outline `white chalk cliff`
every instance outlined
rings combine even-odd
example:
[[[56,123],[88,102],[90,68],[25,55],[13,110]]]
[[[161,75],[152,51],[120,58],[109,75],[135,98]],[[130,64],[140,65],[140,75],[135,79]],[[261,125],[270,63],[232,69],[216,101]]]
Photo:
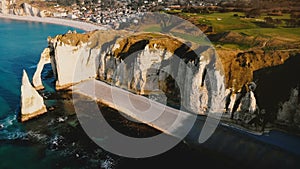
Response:
[[[252,82],[248,84],[248,87],[245,86],[239,91],[237,93],[232,90],[234,89],[226,89],[226,103],[225,108],[227,113],[226,116],[230,116],[232,119],[236,119],[237,120],[242,121],[245,123],[249,123],[252,119],[256,118],[259,112],[258,111],[258,107],[255,95],[253,91],[255,90],[256,84]]]
[[[50,50],[49,48],[45,48],[41,55],[38,65],[33,77],[33,84],[36,90],[40,90],[45,88],[44,87],[42,83],[41,76],[42,71],[44,67],[44,65],[50,63]]]
[[[22,5],[25,15],[32,16],[40,16],[40,10],[37,8],[33,7],[29,4],[27,3],[23,3]]]
[[[257,107],[256,103],[256,99],[254,95],[253,91],[250,91],[246,93],[245,97],[243,97],[239,106],[239,107],[238,111],[244,112],[248,112],[248,113],[252,114],[256,111]]]
[[[176,96],[181,98],[180,102],[187,110],[205,115],[209,111],[218,112],[223,111],[224,105],[224,75],[222,71],[218,66],[214,51],[210,48],[198,53],[193,53],[193,50],[175,38],[159,34],[147,34],[147,33],[129,36],[126,32],[97,31],[84,34],[70,33],[63,35],[59,35],[53,38],[48,39],[51,52],[51,61],[53,70],[56,77],[56,88],[61,89],[84,80],[98,77],[99,79],[120,87],[142,94],[148,94],[152,92],[169,92],[175,89],[168,88],[171,78],[178,87],[180,91]]]
[[[42,114],[46,112],[47,112],[46,105],[45,107],[43,99],[31,84],[28,78],[27,74],[25,70],[23,70],[22,84],[21,89],[21,121],[23,122],[28,120],[34,117]]]
[[[284,102],[278,112],[277,119],[282,122],[295,125],[300,125],[300,111],[299,94],[299,90],[296,88],[291,90],[290,99],[285,102]]]
[[[17,0],[1,0],[0,3],[0,13],[6,14],[10,14],[22,16],[26,16],[41,17],[50,16],[51,14],[51,12],[45,10],[41,10],[36,7],[33,6],[27,3],[23,3],[20,5],[15,5],[17,4]]]
[[[4,14],[8,14],[9,12],[9,8],[8,7],[10,4],[11,3],[7,0],[1,0],[0,3],[0,12]]]
[[[91,43],[83,39],[85,35],[70,32],[63,36],[59,35],[54,38],[50,38],[48,39],[51,52],[54,54],[51,57],[51,62],[52,68],[56,77],[56,89],[60,89],[68,87],[73,84],[88,79],[97,77],[97,72],[99,65],[99,60],[100,50],[95,46],[93,47]],[[91,35],[86,35],[88,37]]]

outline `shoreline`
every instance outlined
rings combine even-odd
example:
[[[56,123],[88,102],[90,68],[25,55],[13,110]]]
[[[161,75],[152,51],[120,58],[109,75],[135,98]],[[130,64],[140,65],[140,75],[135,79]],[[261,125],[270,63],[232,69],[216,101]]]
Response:
[[[267,144],[269,148],[265,149],[266,154],[272,154],[273,150],[280,149],[284,153],[291,153],[299,155],[299,149],[296,148],[299,144],[300,137],[287,133],[276,130],[267,131],[261,134],[232,125],[225,124],[221,122],[214,132],[215,134],[210,137],[209,145],[205,145],[210,149],[218,149],[222,147],[219,143],[219,139],[227,137],[228,145],[236,152],[245,152],[242,147],[243,147],[249,144],[253,145],[246,148],[250,150],[255,146],[265,147]],[[114,86],[110,86],[104,82],[93,79],[91,80],[87,80],[67,89],[70,89],[77,94],[88,97],[93,100],[97,101],[97,105],[100,103],[125,114],[130,117],[159,131],[168,135],[181,139],[176,133],[171,133],[165,129],[164,124],[169,124],[169,119],[174,119],[174,116],[178,115],[171,107],[169,112],[167,106],[164,110],[164,117],[160,117],[161,120],[149,122],[149,119],[145,116],[139,118],[135,110],[130,110],[125,102],[114,106],[112,97],[106,97],[112,94],[108,91],[110,90],[118,93],[118,98],[121,102],[126,94],[133,96],[131,101],[136,107],[134,108],[140,109],[144,105],[139,102],[145,103],[142,99],[141,95],[135,95],[123,89],[118,88]],[[198,140],[206,119],[198,116],[194,122],[192,127],[184,138],[183,140],[189,145],[196,149],[201,149],[204,143],[199,142]],[[191,124],[192,119],[188,118],[184,118],[184,123]],[[285,145],[273,140],[280,140],[290,144]],[[91,87],[95,84],[95,91],[90,91]],[[240,139],[242,146],[236,146],[237,143],[240,144]],[[226,147],[222,151],[227,152]],[[86,114],[88,112],[84,110]],[[253,161],[259,160],[257,159]]]
[[[60,25],[64,26],[68,26],[80,29],[86,31],[101,30],[105,30],[109,29],[105,27],[106,26],[95,25],[91,23],[84,22],[73,20],[58,18],[45,17],[41,18],[42,17],[23,16],[14,15],[8,14],[4,14],[0,13],[0,19],[6,19],[22,21],[38,22],[43,23]]]

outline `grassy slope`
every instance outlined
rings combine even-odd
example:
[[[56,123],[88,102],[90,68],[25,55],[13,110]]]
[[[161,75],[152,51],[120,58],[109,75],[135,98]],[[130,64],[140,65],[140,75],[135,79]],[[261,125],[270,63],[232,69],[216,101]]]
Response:
[[[298,28],[287,28],[279,27],[277,28],[262,28],[244,29],[235,30],[233,31],[239,32],[252,36],[264,36],[276,38],[289,41],[299,41],[300,39],[300,29]]]

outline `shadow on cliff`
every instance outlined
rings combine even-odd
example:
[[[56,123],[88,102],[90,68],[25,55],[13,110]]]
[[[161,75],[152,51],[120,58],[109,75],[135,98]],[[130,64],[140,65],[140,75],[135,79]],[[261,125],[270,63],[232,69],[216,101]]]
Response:
[[[288,100],[291,93],[291,89],[295,88],[300,87],[300,78],[299,74],[300,70],[300,54],[290,57],[284,64],[272,67],[262,69],[255,71],[253,75],[254,79],[257,83],[256,94],[257,102],[260,109],[266,109],[267,120],[274,121],[276,118],[279,107],[280,109],[280,104]]]
[[[153,45],[153,41],[155,43],[159,42],[160,46],[158,50],[162,50],[161,57],[161,62],[158,64],[159,60],[155,61],[151,64],[150,69],[146,70],[146,78],[147,76],[145,87],[146,91],[145,95],[148,95],[148,92],[155,91],[158,89],[164,92],[167,98],[167,104],[172,107],[180,109],[181,105],[182,95],[179,90],[187,87],[183,84],[177,84],[176,79],[189,79],[185,77],[177,77],[180,76],[187,76],[192,74],[196,74],[198,70],[200,61],[200,55],[208,50],[211,46],[204,45],[200,45],[196,48],[192,48],[193,44],[189,42],[172,43],[172,41],[162,41],[165,39],[158,40],[162,37],[155,38],[151,37],[147,37],[148,35],[144,39],[135,41],[128,40],[124,41],[116,53],[115,57],[119,59],[124,61],[127,70],[131,70],[134,65],[131,63],[140,62],[135,60],[145,49],[149,44],[150,53],[153,51],[152,55],[156,55]],[[207,70],[206,67],[202,77],[201,87],[205,86],[204,85],[208,86],[209,84],[206,79]],[[164,80],[160,79],[160,73],[166,73],[168,74]],[[167,57],[167,52],[169,52],[173,55],[171,57]],[[136,90],[142,90],[140,86],[136,85]],[[182,65],[182,60],[187,66]],[[179,75],[179,69],[183,72]],[[191,72],[186,69],[189,67]],[[129,83],[133,84],[134,80]],[[214,62],[213,58],[210,62]],[[181,89],[179,85],[183,85]],[[146,57],[151,57],[147,55]]]
[[[120,57],[122,60],[126,60],[124,59],[128,58],[128,56],[135,54],[137,54],[137,52],[141,52],[143,49],[144,51],[144,49],[149,42],[149,40],[142,40],[140,41],[139,41],[131,45],[127,51],[125,52],[120,53]],[[129,45],[127,44],[126,44],[121,51],[125,51],[126,50],[125,48]],[[133,60],[128,60],[125,62],[130,62]]]

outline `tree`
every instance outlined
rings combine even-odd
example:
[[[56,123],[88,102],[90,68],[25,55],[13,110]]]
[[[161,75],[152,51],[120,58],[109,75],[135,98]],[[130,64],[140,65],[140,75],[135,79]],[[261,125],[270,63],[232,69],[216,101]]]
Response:
[[[300,12],[292,12],[290,16],[291,19],[294,19],[299,20],[300,18]]]
[[[57,3],[63,6],[69,6],[77,2],[75,1],[77,0],[57,0]]]
[[[290,16],[291,19],[287,22],[287,25],[291,27],[299,27],[300,25],[300,12],[292,12]]]
[[[265,17],[264,19],[267,24],[273,24],[274,22],[272,17]]]
[[[246,12],[245,11],[245,16],[249,18],[255,18],[260,16],[261,14],[261,10],[257,8],[254,8],[250,10]]]

